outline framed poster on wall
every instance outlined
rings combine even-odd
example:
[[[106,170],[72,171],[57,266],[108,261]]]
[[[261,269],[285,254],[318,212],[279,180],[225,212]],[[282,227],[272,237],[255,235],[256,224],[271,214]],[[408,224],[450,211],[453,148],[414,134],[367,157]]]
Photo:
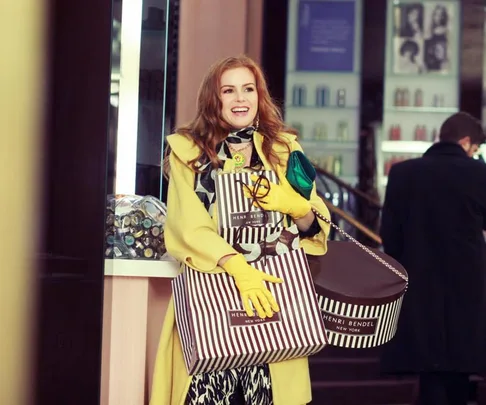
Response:
[[[454,63],[453,56],[456,52],[455,46],[458,31],[453,24],[456,12],[456,4],[449,1],[437,2],[428,1],[424,2],[402,2],[394,6],[392,51],[393,59],[393,74],[450,74]]]
[[[297,71],[346,72],[352,72],[354,68],[355,24],[355,2],[331,1],[322,2],[316,1],[302,1],[299,3],[298,18],[297,65]]]

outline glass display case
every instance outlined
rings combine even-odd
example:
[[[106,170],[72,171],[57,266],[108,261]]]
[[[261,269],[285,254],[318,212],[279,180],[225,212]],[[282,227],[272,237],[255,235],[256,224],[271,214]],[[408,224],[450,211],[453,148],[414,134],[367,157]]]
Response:
[[[161,165],[163,154],[164,137],[172,125],[167,99],[169,77],[168,64],[168,25],[171,0],[140,0],[136,1],[114,0],[113,5],[112,62],[109,130],[110,130],[108,189],[106,213],[105,254],[105,274],[110,275],[134,273],[142,275],[151,275],[155,271],[163,272],[165,268],[160,262],[171,261],[165,250],[163,227],[165,223],[166,209],[161,197],[162,187]],[[166,270],[172,275],[172,263]]]
[[[353,185],[357,182],[361,92],[362,0],[289,0],[288,40],[285,99],[285,120],[288,125],[298,130],[300,135],[300,141],[306,153],[315,164]]]
[[[386,186],[388,172],[394,163],[422,155],[437,139],[441,124],[449,116],[459,110],[460,64],[459,52],[460,36],[460,19],[461,7],[460,2],[455,0],[435,1],[416,1],[388,0],[387,16],[383,122],[378,141],[377,161],[378,185],[382,192]]]

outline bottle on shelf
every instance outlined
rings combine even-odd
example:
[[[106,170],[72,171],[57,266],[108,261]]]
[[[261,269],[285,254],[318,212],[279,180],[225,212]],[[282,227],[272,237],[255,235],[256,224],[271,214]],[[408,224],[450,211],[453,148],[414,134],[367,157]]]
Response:
[[[410,93],[408,88],[404,88],[403,91],[403,95],[402,106],[409,106],[410,104]]]
[[[324,166],[325,170],[331,173],[333,173],[334,161],[334,156],[330,155],[325,158],[323,168]]]
[[[389,130],[389,140],[393,141],[397,141],[401,140],[401,129],[399,125],[392,125]]]
[[[316,106],[320,107],[324,107],[329,105],[329,93],[330,91],[328,86],[318,86],[316,90]]]
[[[313,138],[315,140],[327,140],[327,136],[328,134],[327,129],[327,125],[324,123],[317,123],[314,125]]]
[[[444,107],[445,102],[445,98],[443,94],[435,94],[433,98],[433,106],[436,107]]]
[[[344,88],[340,88],[337,92],[337,106],[340,107],[345,107],[346,103],[346,92]]]
[[[294,85],[293,90],[292,104],[295,106],[305,106],[306,102],[306,90],[305,86],[301,85]]]
[[[396,88],[395,90],[394,97],[394,105],[397,106],[402,106],[403,102],[403,93],[401,89],[400,88]]]
[[[349,139],[349,134],[348,123],[345,121],[339,121],[337,127],[337,140],[342,142],[350,140]]]
[[[333,161],[333,169],[332,171],[335,176],[341,176],[342,174],[342,155],[339,155],[335,157]]]
[[[418,125],[415,127],[414,136],[415,141],[426,141],[427,138],[426,133],[426,127],[423,125]]]
[[[423,93],[422,89],[418,88],[419,89],[416,89],[414,97],[414,106],[417,107],[422,107],[423,105]]]

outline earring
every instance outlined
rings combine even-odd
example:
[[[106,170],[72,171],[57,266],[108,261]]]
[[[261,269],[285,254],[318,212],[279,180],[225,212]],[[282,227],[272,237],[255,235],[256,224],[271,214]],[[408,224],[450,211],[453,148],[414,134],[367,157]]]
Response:
[[[258,114],[254,123],[255,131],[257,131],[259,126],[259,117]]]

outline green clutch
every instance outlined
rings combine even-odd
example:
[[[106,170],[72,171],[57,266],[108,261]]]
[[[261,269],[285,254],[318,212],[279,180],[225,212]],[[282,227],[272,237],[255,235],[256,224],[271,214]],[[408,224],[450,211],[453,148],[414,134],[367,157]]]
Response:
[[[309,200],[313,188],[313,184],[316,177],[316,172],[314,167],[305,155],[300,151],[292,151],[289,156],[286,176],[288,181],[295,191],[296,191],[308,200]]]

